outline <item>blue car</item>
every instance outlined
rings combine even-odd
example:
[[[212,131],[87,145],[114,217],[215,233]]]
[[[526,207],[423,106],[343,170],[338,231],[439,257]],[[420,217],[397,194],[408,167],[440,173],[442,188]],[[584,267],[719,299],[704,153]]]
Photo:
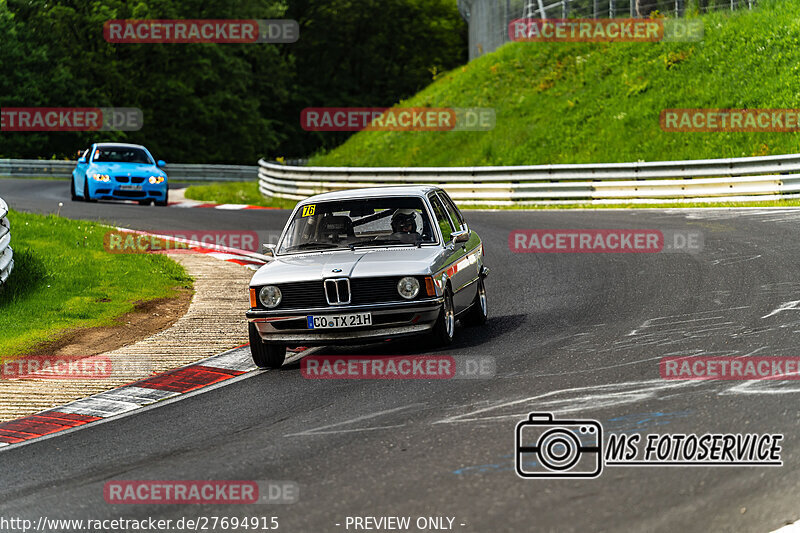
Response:
[[[72,175],[71,186],[71,197],[73,201],[120,200],[134,200],[143,205],[153,204],[163,206],[168,205],[168,184],[167,175],[162,169],[166,164],[161,160],[156,162],[148,150],[140,145],[116,143],[96,143],[82,154]]]

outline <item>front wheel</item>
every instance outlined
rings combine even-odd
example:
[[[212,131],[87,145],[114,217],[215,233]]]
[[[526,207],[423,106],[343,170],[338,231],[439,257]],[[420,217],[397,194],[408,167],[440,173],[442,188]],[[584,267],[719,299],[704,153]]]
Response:
[[[93,202],[97,200],[92,199],[89,190],[88,182],[88,178],[85,178],[83,194],[83,197],[84,201],[89,202]]]
[[[72,177],[71,180],[70,192],[72,201],[78,201],[81,199],[76,193],[75,182],[74,177]]]
[[[270,368],[275,369],[281,367],[285,360],[286,354],[286,345],[280,344],[264,343],[261,338],[254,324],[249,324],[249,335],[251,355],[255,364],[260,368]]]
[[[487,299],[483,276],[478,281],[478,285],[475,298],[470,308],[465,315],[461,318],[462,323],[467,326],[479,326],[485,324],[488,314]]]
[[[156,206],[167,206],[169,202],[169,192],[168,189],[165,193],[164,201],[160,201],[156,200],[155,203]]]
[[[450,289],[446,288],[444,294],[444,302],[438,318],[434,326],[432,333],[433,341],[436,346],[446,346],[452,343],[454,338],[455,322],[455,315],[452,296]]]

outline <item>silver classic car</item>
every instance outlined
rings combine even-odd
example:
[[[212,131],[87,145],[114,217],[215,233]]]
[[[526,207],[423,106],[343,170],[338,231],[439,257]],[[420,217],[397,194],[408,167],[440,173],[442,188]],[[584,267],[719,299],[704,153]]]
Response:
[[[478,235],[469,229],[460,211],[444,191],[431,185],[359,189],[321,194],[306,199],[295,207],[277,245],[264,245],[264,253],[272,259],[257,271],[250,284],[249,337],[253,359],[259,367],[280,367],[284,361],[287,347],[323,345],[361,344],[412,335],[428,334],[440,346],[453,341],[456,318],[466,325],[482,325],[487,318],[487,301],[484,281],[489,271],[484,265],[483,245]]]

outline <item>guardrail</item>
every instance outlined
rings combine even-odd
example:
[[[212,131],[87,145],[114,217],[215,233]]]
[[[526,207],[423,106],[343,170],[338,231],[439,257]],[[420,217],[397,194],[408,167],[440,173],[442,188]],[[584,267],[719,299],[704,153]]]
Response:
[[[13,255],[13,251],[10,245],[11,235],[10,224],[6,216],[8,212],[8,207],[4,200],[0,197],[0,285],[2,285],[8,278],[14,266]]]
[[[258,179],[258,166],[182,164],[168,164],[164,169],[167,173],[170,180],[185,181],[248,181]],[[68,179],[76,165],[73,161],[9,159],[8,159],[0,159],[0,177],[48,177]]]
[[[741,201],[785,198],[800,195],[800,154],[724,159],[655,162],[487,167],[308,167],[288,166],[259,160],[259,189],[264,196],[297,200],[323,192],[364,187],[411,184],[432,184],[442,187],[459,203],[469,205],[503,205],[629,203],[662,203],[696,201]]]

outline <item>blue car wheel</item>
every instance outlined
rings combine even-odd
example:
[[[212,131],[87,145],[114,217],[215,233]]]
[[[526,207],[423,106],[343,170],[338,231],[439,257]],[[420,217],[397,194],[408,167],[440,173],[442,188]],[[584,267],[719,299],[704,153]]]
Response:
[[[71,178],[71,188],[70,186],[71,200],[74,201],[78,201],[81,199],[76,193],[75,183],[75,179],[73,175]]]
[[[86,202],[96,202],[96,200],[92,199],[89,190],[88,182],[88,178],[85,178],[84,183],[83,197]]]

